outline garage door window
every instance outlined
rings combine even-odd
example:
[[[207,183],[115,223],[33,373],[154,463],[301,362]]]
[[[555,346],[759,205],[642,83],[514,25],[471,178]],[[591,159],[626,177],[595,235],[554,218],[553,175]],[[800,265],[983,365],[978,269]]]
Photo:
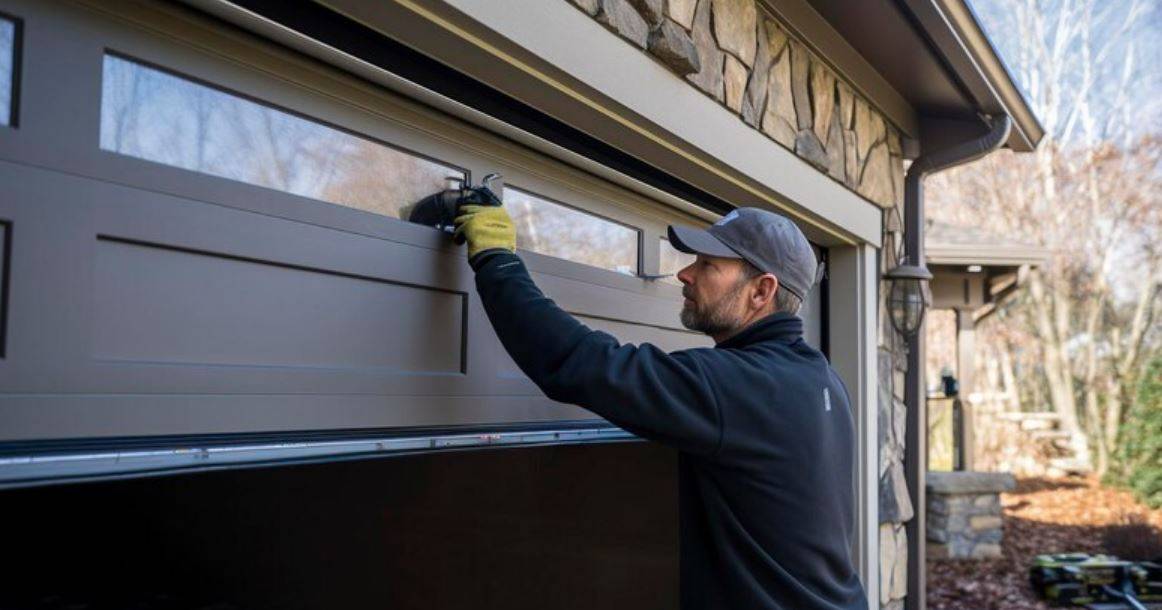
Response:
[[[696,259],[695,255],[682,252],[673,247],[667,238],[662,237],[660,241],[660,273],[666,276],[663,281],[677,285],[681,285],[681,282],[677,279],[676,274],[687,266],[693,263]]]
[[[16,24],[11,20],[0,17],[0,125],[10,125],[13,121],[13,99],[16,45]]]
[[[598,217],[516,188],[507,185],[504,190],[504,202],[516,225],[518,248],[635,276],[638,269],[638,230],[603,218]]]
[[[423,197],[467,178],[465,171],[387,146],[118,56],[105,55],[100,143],[104,150],[398,218],[406,215],[410,206]]]

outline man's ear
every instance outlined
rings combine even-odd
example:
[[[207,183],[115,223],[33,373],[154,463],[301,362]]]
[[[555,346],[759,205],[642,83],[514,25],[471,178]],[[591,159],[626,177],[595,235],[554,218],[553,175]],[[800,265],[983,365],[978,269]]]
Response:
[[[760,309],[773,302],[775,294],[778,288],[778,279],[772,274],[767,273],[762,275],[757,278],[756,289],[752,296],[752,304],[756,306],[756,309]]]

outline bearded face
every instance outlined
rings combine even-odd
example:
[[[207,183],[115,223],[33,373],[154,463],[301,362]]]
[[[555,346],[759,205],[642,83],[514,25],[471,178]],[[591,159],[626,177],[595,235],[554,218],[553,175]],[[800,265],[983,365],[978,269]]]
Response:
[[[744,323],[741,302],[748,280],[745,276],[740,278],[727,290],[716,295],[704,295],[698,298],[690,285],[683,286],[683,295],[686,299],[680,314],[680,321],[685,328],[714,336],[734,334]]]

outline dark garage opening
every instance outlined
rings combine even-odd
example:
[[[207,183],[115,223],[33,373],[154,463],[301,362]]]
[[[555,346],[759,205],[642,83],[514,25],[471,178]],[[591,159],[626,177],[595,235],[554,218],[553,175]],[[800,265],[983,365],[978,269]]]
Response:
[[[191,474],[178,476],[0,491],[4,546],[0,608],[437,608],[668,608],[678,606],[676,453],[648,442],[632,442],[437,453],[371,460]]]

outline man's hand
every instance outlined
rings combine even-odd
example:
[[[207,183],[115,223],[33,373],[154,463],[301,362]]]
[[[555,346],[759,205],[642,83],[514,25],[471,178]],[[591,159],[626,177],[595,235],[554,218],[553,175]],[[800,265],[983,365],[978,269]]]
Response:
[[[515,227],[507,211],[501,206],[487,206],[468,204],[459,207],[459,214],[455,219],[455,243],[468,243],[468,257],[470,261],[478,254],[488,250],[501,249],[515,253],[516,243],[516,234]]]

